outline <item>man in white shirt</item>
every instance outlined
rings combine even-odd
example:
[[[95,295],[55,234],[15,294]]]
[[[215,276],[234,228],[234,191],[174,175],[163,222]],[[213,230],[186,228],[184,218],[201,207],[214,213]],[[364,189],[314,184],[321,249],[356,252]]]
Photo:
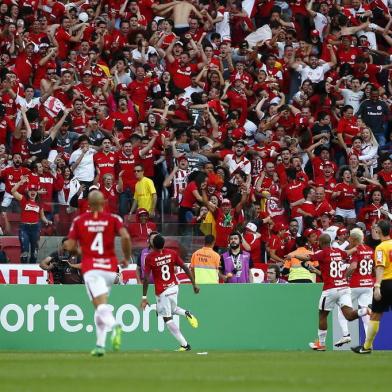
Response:
[[[313,55],[309,55],[309,66],[303,63],[295,62],[291,64],[292,68],[301,74],[301,85],[306,79],[310,79],[314,83],[318,83],[324,80],[324,75],[332,68],[336,65],[337,61],[332,45],[328,44],[327,48],[329,51],[331,60],[330,62],[319,65],[319,60],[317,56]]]
[[[342,88],[339,87],[339,83],[336,87],[337,90],[342,94],[344,101],[344,105],[349,105],[353,107],[353,110],[354,114],[358,111],[361,101],[363,97],[364,93],[361,89],[361,84],[359,78],[355,78],[351,80],[351,87],[350,89]]]
[[[78,181],[87,185],[91,185],[94,179],[95,173],[95,168],[94,164],[93,157],[96,151],[89,144],[89,138],[85,135],[81,135],[79,139],[79,148],[72,153],[70,157],[69,163],[74,176]]]
[[[328,3],[326,2],[321,2],[319,5],[319,12],[316,12],[312,9],[313,7],[314,0],[311,0],[307,5],[306,7],[307,11],[313,19],[315,27],[319,34],[321,41],[323,41],[324,33],[326,30],[329,23],[328,14],[329,10]]]
[[[245,144],[243,140],[237,140],[234,145],[234,154],[229,154],[224,158],[224,162],[226,166],[229,170],[231,177],[231,182],[235,184],[236,183],[235,174],[241,170],[246,174],[247,178],[247,183],[250,183],[251,177],[250,175],[251,171],[251,163],[245,156]]]

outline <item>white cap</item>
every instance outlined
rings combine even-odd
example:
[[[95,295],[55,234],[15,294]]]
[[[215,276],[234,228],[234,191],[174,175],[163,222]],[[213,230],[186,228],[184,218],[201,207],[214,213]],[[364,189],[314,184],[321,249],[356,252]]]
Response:
[[[255,233],[257,232],[257,226],[253,223],[249,222],[246,226],[246,230],[247,229]]]
[[[89,17],[87,13],[85,12],[81,12],[78,17],[80,21],[84,23],[87,22]]]

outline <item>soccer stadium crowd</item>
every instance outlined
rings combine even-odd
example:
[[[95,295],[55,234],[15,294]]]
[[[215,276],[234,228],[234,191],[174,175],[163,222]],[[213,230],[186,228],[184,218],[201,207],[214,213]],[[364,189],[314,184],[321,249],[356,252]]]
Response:
[[[317,250],[319,234],[327,232],[337,247],[346,248],[350,229],[356,226],[362,229],[371,245],[378,243],[371,235],[374,224],[382,219],[391,220],[392,158],[391,121],[392,19],[389,0],[276,1],[272,0],[193,0],[173,1],[81,0],[72,2],[47,0],[0,0],[0,143],[2,231],[9,234],[9,214],[20,212],[20,234],[23,262],[29,261],[26,252],[31,244],[31,262],[37,262],[33,255],[39,235],[55,234],[57,217],[86,211],[88,192],[99,188],[107,200],[107,209],[134,223],[129,226],[132,239],[145,241],[168,211],[177,214],[179,235],[196,226],[199,235],[214,234],[215,249],[221,254],[227,250],[229,236],[234,231],[241,233],[241,246],[250,253],[253,266],[262,263],[276,264],[281,269],[270,272],[287,274],[299,260],[285,257],[294,251],[309,252]]]

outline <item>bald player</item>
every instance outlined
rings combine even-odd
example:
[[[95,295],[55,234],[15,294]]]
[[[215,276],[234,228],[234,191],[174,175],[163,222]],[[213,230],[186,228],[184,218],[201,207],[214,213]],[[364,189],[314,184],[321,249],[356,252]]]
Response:
[[[116,322],[111,309],[107,302],[110,290],[117,277],[117,264],[126,267],[131,256],[131,244],[130,237],[120,217],[114,214],[104,212],[105,199],[102,193],[98,191],[89,192],[88,201],[90,211],[82,214],[74,219],[65,246],[68,251],[73,252],[80,250],[82,255],[82,271],[88,295],[94,306],[95,310],[94,318],[95,322],[97,339],[95,349],[91,350],[91,355],[99,357],[104,356],[107,331],[112,331],[111,339],[113,350],[118,351],[121,343],[121,327]],[[120,235],[123,258],[119,264],[115,252],[115,235]]]
[[[337,304],[340,308],[345,318],[349,321],[351,321],[364,316],[370,314],[370,309],[366,307],[356,310],[352,309],[351,291],[345,276],[345,262],[351,254],[355,252],[358,248],[353,248],[348,251],[344,251],[338,248],[331,247],[331,237],[327,234],[322,234],[319,239],[320,250],[313,255],[297,255],[296,257],[301,260],[304,267],[321,276],[324,283],[322,292],[319,303],[319,320],[318,339],[314,342],[309,343],[310,348],[317,351],[326,351],[327,319],[329,314]],[[319,262],[319,269],[307,264],[310,260]]]

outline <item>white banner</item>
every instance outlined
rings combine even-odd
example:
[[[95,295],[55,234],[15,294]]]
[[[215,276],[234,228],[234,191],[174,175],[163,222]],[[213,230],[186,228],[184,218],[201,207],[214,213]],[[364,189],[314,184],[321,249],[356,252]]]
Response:
[[[0,264],[0,284],[47,284],[47,271],[43,271],[38,264]],[[126,268],[121,270],[122,280],[123,284],[137,284],[136,274],[137,264],[131,264]],[[181,269],[176,275],[179,283],[190,283],[190,281],[184,272]]]
[[[38,264],[0,264],[0,284],[47,284],[47,272],[41,269]]]

